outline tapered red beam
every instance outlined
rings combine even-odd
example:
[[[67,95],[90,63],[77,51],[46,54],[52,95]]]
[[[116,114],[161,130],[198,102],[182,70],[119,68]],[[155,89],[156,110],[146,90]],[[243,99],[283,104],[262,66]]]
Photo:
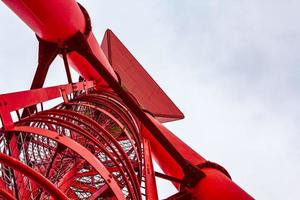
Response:
[[[184,118],[183,114],[172,101],[152,78],[138,61],[112,31],[108,29],[105,33],[101,46],[104,52],[108,58],[111,65],[118,75],[119,77],[119,83],[129,91],[135,98],[139,103],[143,109],[148,111],[152,113],[160,122],[165,122],[172,121]]]
[[[39,39],[38,64],[32,83],[30,89],[33,89],[42,88],[44,84],[49,68],[51,64],[59,52],[59,48],[58,44],[50,42],[49,42]]]

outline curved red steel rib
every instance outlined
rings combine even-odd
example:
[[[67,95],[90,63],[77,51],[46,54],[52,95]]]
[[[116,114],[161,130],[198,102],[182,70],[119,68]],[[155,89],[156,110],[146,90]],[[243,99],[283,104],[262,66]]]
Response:
[[[15,170],[20,172],[26,176],[33,180],[38,184],[45,190],[49,192],[51,196],[57,199],[66,200],[68,200],[67,196],[64,194],[54,185],[48,180],[40,174],[36,172],[31,168],[18,160],[7,155],[2,153],[0,153],[0,163],[3,163],[1,164],[6,165]]]
[[[52,131],[44,129],[25,126],[20,126],[6,132],[18,132],[31,133],[49,138],[50,138],[74,151],[88,162],[104,179],[105,181],[114,193],[118,199],[123,200],[121,199],[125,199],[122,192],[121,192],[120,188],[114,179],[113,179],[111,174],[107,169],[92,153],[82,146],[73,140],[65,136],[64,136]]]
[[[133,121],[128,123],[124,119],[121,113],[127,112],[125,107],[118,103],[113,113],[109,112],[111,107],[104,106],[110,99],[105,99],[99,102],[97,98],[84,98],[84,104],[81,99],[87,94],[77,94],[72,100],[67,103],[59,105],[50,110],[42,111],[28,117],[22,119],[15,124],[14,128],[5,130],[5,134],[14,136],[15,140],[20,142],[20,145],[15,145],[10,148],[15,158],[21,159],[28,165],[41,173],[52,182],[57,184],[68,197],[75,198],[82,198],[72,190],[71,192],[69,188],[76,188],[92,198],[97,198],[97,194],[102,197],[115,196],[119,199],[123,196],[132,199],[140,199],[141,195],[139,188],[142,174],[141,151],[136,148],[139,144],[137,139],[138,127],[135,127],[129,132],[128,125],[137,123]],[[122,195],[111,189],[107,182],[98,187],[97,183],[89,185],[82,182],[79,185],[77,180],[90,177],[96,178],[98,174],[105,179],[102,173],[105,172],[104,167],[109,172],[112,180],[117,182],[113,187],[118,187],[120,192],[122,189]],[[89,161],[90,156],[86,155],[82,155],[83,152],[79,145],[96,158],[101,163],[94,171],[82,172],[88,164],[93,167]],[[65,156],[73,155],[74,153],[79,155],[84,160],[80,161],[75,157],[74,161],[69,160],[70,165],[63,161]],[[59,142],[57,146],[53,146],[52,141],[44,142],[46,138]],[[62,143],[58,141],[61,137],[65,137],[69,142]],[[118,127],[116,132],[112,131],[112,127]],[[63,169],[59,167],[60,163],[66,166]],[[55,174],[60,174],[60,180],[57,179]],[[24,192],[31,193],[22,186]],[[71,147],[72,143],[79,144]],[[18,102],[19,107],[24,104]],[[13,109],[17,105],[10,105]],[[44,139],[36,140],[42,136]],[[48,156],[51,159],[43,159]],[[95,94],[92,97],[100,96]],[[99,107],[95,106],[100,103]],[[136,120],[133,118],[128,120]]]
[[[16,200],[16,199],[13,195],[1,188],[0,189],[0,198],[2,196],[4,198],[8,200]]]
[[[66,194],[69,198],[80,199],[96,199],[100,197],[123,199],[142,199],[143,181],[147,199],[158,199],[155,180],[151,157],[153,156],[166,174],[162,176],[172,181],[180,192],[169,198],[174,199],[178,198],[207,200],[212,199],[230,200],[235,199],[254,199],[232,181],[225,169],[218,165],[207,161],[163,126],[161,122],[183,118],[183,115],[112,32],[107,31],[102,44],[105,54],[99,45],[91,30],[89,17],[86,11],[73,0],[53,0],[49,1],[29,0],[2,0],[5,4],[17,14],[38,36],[41,46],[46,43],[55,49],[47,55],[38,55],[42,58],[54,56],[63,52],[67,59],[75,70],[86,80],[95,81],[96,87],[85,88],[85,83],[73,84],[4,95],[0,96],[0,116],[5,129],[1,135],[0,161],[16,171],[11,178],[9,184],[18,185],[23,173],[51,194],[57,199],[67,199]],[[37,111],[36,105],[59,96],[63,97],[64,103],[48,111]],[[10,112],[17,111],[19,122],[14,124]],[[7,191],[0,190],[0,194],[8,198],[15,199]],[[0,167],[5,172],[0,178],[5,182],[5,175],[10,174],[6,169]],[[38,189],[36,193],[38,199],[43,198],[43,194]],[[29,191],[24,187],[19,190],[29,196]],[[21,119],[19,109],[27,110]],[[37,190],[36,184],[31,184],[31,190]],[[54,183],[59,185],[62,191],[54,187]],[[157,99],[151,101],[150,95]],[[38,79],[39,84],[45,80]],[[41,71],[48,71],[42,67]],[[12,157],[7,156],[8,151]],[[133,76],[139,76],[136,80]],[[90,95],[90,89],[94,89]]]

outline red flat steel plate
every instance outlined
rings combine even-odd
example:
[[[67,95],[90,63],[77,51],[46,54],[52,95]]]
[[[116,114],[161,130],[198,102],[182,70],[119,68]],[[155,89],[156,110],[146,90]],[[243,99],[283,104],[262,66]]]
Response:
[[[122,43],[115,35],[111,30],[107,30],[104,36],[101,46],[104,52],[107,57],[113,68],[118,74],[121,80],[122,86],[126,88],[126,90],[132,94],[142,107],[144,109],[150,112],[161,122],[166,122],[178,120],[184,118],[183,114],[165,93],[151,77],[142,66]]]

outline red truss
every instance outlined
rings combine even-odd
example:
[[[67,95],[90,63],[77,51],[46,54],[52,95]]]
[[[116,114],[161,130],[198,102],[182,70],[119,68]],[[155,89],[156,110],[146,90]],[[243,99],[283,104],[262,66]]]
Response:
[[[73,0],[53,0],[49,1],[29,0],[2,0],[5,4],[19,16],[35,33],[39,41],[39,57],[37,69],[31,86],[31,90],[0,95],[0,114],[2,126],[0,130],[0,199],[18,200],[37,199],[113,199],[154,200],[158,199],[156,177],[168,180],[175,186],[178,192],[167,199],[232,200],[238,199],[249,200],[254,199],[233,182],[228,172],[218,164],[206,160],[167,129],[162,123],[184,118],[182,113],[121,42],[111,31],[107,31],[100,47],[92,32],[91,21],[86,10]],[[62,56],[69,84],[46,88],[43,85],[50,65],[57,55]],[[49,109],[44,109],[45,102],[60,97],[61,103]],[[73,83],[68,64],[80,74],[80,82]],[[154,172],[153,159],[158,163],[164,173]]]

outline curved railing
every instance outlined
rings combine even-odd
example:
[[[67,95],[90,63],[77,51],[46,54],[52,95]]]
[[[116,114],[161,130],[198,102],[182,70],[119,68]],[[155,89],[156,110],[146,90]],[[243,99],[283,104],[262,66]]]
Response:
[[[1,153],[10,155],[42,176],[56,186],[58,190],[71,199],[101,199],[117,197],[119,199],[141,199],[140,187],[142,176],[142,147],[139,123],[117,97],[108,92],[99,93],[93,92],[89,93],[75,94],[73,98],[51,109],[35,113],[26,117],[15,123],[15,128],[3,131],[0,140]],[[14,196],[19,195],[18,199],[45,199],[51,196],[47,191],[40,189],[30,177],[25,178],[22,172],[12,172],[6,169],[6,165],[1,165],[0,181],[4,186],[6,192]]]

